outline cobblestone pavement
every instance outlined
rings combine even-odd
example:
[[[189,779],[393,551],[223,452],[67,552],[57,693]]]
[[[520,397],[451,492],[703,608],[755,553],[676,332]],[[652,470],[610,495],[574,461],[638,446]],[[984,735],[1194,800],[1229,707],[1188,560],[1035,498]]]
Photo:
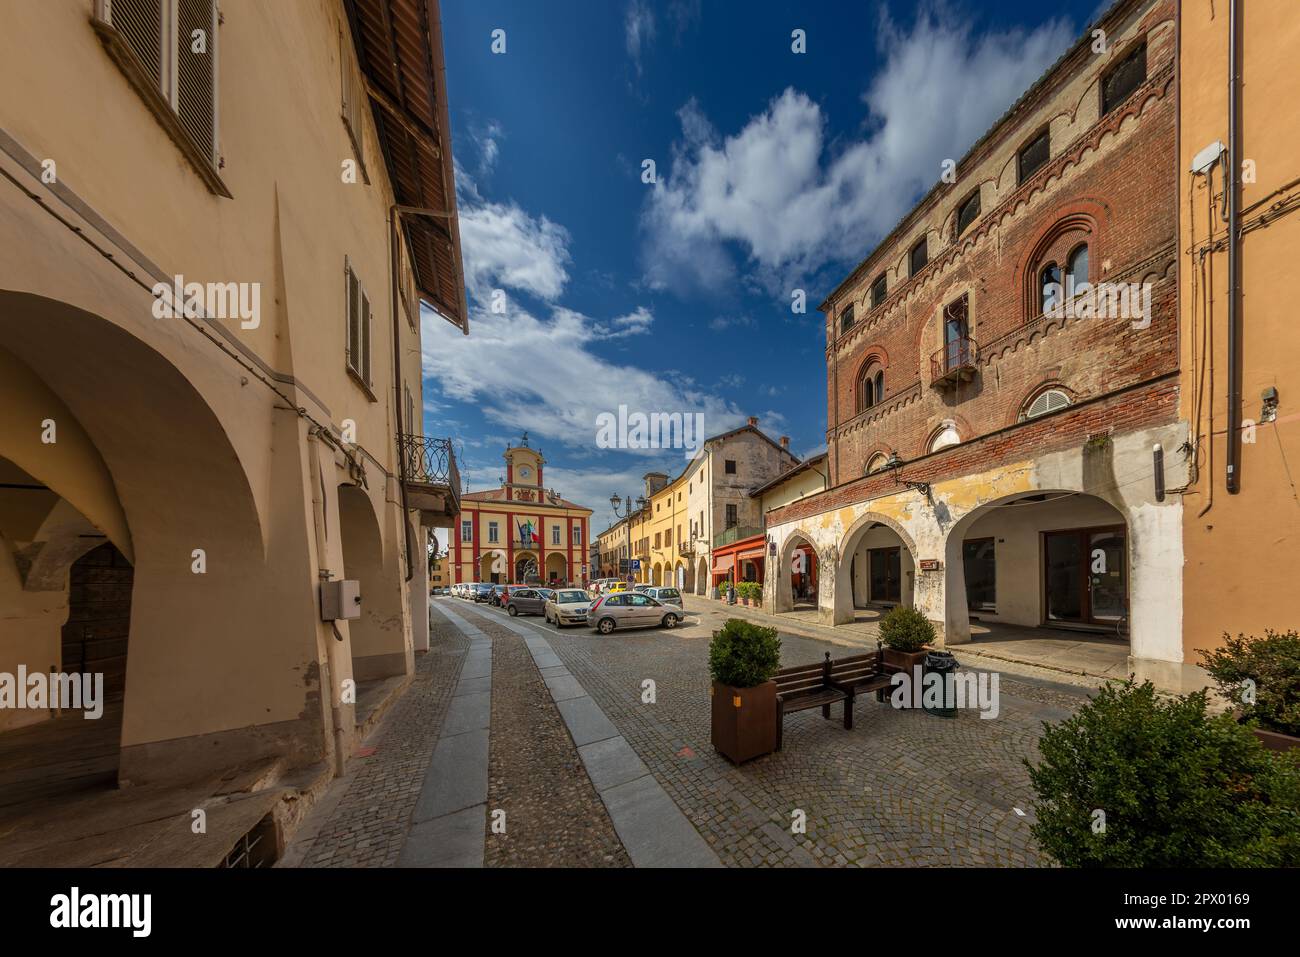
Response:
[[[346,793],[336,808],[331,809],[302,862],[305,867],[394,867],[408,832],[410,815],[420,791],[469,642],[450,622],[436,617],[430,628],[430,651],[417,657],[415,674],[410,685],[385,715],[368,745],[376,749],[370,756],[353,758],[349,765]]]
[[[1022,758],[1035,759],[1042,720],[1060,720],[1085,700],[1087,690],[1004,673],[1000,675],[1001,712],[996,719],[981,719],[976,711],[962,711],[955,720],[898,710],[869,698],[857,701],[854,730],[842,729],[840,705],[834,705],[830,722],[816,709],[787,716],[783,751],[735,768],[711,748],[706,645],[721,614],[669,631],[659,629],[619,632],[605,638],[588,629],[557,630],[544,624],[554,650],[597,702],[726,865],[735,866],[1028,866],[1046,864],[1029,834],[1032,793]],[[820,660],[827,649],[839,656],[845,650],[815,639],[783,634],[782,662],[784,666]],[[642,704],[642,681],[655,681],[656,703]],[[796,811],[806,815],[806,833],[791,833]]]
[[[488,805],[489,811],[505,810],[505,834],[487,833],[485,866],[626,867],[631,863],[590,780],[567,729],[522,638],[495,622],[496,612],[477,613],[477,609],[459,604],[453,609],[493,638],[492,686]]]

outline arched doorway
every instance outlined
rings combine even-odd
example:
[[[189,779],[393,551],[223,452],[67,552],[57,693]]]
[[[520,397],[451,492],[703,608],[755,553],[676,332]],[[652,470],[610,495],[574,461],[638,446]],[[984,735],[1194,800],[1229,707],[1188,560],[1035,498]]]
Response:
[[[413,666],[413,648],[408,644],[403,626],[401,578],[396,569],[386,569],[382,537],[373,504],[367,491],[355,485],[345,484],[338,487],[338,502],[345,578],[359,581],[361,598],[360,617],[347,621],[354,679],[359,683],[408,673]]]
[[[695,594],[706,597],[709,593],[709,561],[708,556],[701,556],[696,564],[694,580],[695,586]]]
[[[1104,655],[1108,646],[1114,649],[1115,664],[1123,670],[1128,654],[1131,580],[1132,576],[1130,532],[1123,512],[1100,497],[1065,489],[1010,495],[977,507],[954,524],[945,547],[945,628],[950,641],[1024,642],[1031,634],[1044,639],[1056,634],[1076,641],[1109,642],[1098,646],[1095,654]]]
[[[662,571],[663,567],[661,563],[657,562],[653,566],[650,580],[650,584],[654,586],[660,586],[662,583]]]
[[[568,566],[566,557],[559,553],[552,553],[547,555],[546,562],[546,580],[549,585],[556,586],[562,586],[568,583]]]
[[[869,513],[855,521],[843,538],[836,572],[834,622],[838,624],[861,620],[876,620],[887,610],[895,606],[911,607],[915,606],[917,584],[914,546],[909,535],[892,520],[884,516]]]
[[[780,559],[774,563],[772,573],[775,577],[774,609],[779,613],[815,610],[819,604],[820,558],[809,536],[797,530],[789,535],[782,549]]]
[[[506,552],[499,550],[493,550],[482,554],[479,563],[479,575],[477,581],[482,583],[499,584],[506,583],[507,559]]]
[[[679,560],[675,567],[673,584],[679,591],[683,591],[687,590],[687,569],[685,564]]]
[[[530,551],[525,551],[516,555],[512,582],[516,584],[537,584],[542,580],[536,554]]]

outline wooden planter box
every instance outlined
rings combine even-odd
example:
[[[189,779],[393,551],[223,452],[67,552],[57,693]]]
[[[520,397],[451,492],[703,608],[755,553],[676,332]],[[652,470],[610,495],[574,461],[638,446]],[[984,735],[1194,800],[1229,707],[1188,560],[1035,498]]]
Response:
[[[1252,730],[1255,735],[1268,750],[1283,752],[1295,749],[1300,749],[1300,738],[1280,732],[1257,727]]]
[[[777,734],[776,683],[770,680],[753,688],[737,688],[714,682],[711,691],[711,741],[715,749],[733,763],[739,764],[775,751]]]
[[[915,652],[902,652],[887,647],[883,649],[884,662],[887,670],[893,672],[902,671],[912,676],[914,666],[923,665],[924,659],[930,649],[926,648]]]

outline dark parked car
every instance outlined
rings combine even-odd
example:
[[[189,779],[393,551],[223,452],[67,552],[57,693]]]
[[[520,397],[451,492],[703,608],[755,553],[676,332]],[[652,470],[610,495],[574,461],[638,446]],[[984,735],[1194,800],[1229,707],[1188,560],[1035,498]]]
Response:
[[[494,586],[487,583],[476,583],[473,587],[472,599],[477,603],[484,602],[488,602],[493,594]]]
[[[505,606],[508,614],[513,617],[521,614],[530,615],[543,614],[546,601],[551,593],[545,589],[524,587],[511,589],[508,596],[505,600]]]
[[[493,586],[488,598],[488,604],[493,607],[502,607],[504,597],[508,592],[510,586],[499,584]]]

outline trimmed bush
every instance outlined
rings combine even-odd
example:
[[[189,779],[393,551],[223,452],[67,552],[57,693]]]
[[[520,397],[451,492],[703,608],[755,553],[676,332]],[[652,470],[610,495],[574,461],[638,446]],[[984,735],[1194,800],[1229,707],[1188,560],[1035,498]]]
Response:
[[[737,591],[740,598],[747,599],[753,603],[761,603],[762,593],[762,587],[761,583],[755,582],[742,582],[737,585]]]
[[[1249,729],[1235,722],[1230,715],[1207,716],[1205,692],[1162,701],[1149,681],[1137,686],[1131,679],[1123,685],[1108,685],[1074,715],[1057,725],[1047,725],[1039,746],[1043,761],[1036,767],[1025,762],[1038,798],[1032,832],[1041,847],[1066,867],[1275,867],[1300,865],[1300,757],[1266,751]]]
[[[925,645],[936,641],[936,634],[933,624],[920,612],[913,608],[898,606],[889,611],[882,619],[880,626],[880,638],[887,647],[902,652],[919,652]]]
[[[1258,719],[1263,728],[1294,736],[1300,736],[1300,635],[1295,631],[1280,633],[1268,629],[1263,637],[1239,635],[1235,638],[1225,633],[1223,648],[1200,653],[1221,694],[1241,707],[1244,717]]]
[[[751,688],[766,682],[779,668],[781,643],[776,629],[763,627],[738,618],[727,619],[720,631],[714,631],[709,648],[709,670],[713,680],[737,688]]]

